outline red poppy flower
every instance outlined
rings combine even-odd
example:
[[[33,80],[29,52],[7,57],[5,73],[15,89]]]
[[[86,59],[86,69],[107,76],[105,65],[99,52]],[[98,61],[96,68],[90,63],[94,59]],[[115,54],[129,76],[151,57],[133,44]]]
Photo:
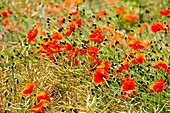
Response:
[[[64,22],[62,21],[66,19],[65,18],[61,16],[60,16],[58,21],[58,25],[60,28],[63,24]]]
[[[64,46],[66,51],[72,50],[72,48],[73,48],[71,44],[65,44],[65,46]]]
[[[117,8],[116,10],[116,14],[122,14],[126,12],[126,11],[122,6],[121,8]]]
[[[51,37],[53,39],[57,40],[61,40],[62,38],[62,34],[57,32],[56,32],[52,34]]]
[[[74,58],[74,56],[76,56],[75,52],[77,52],[73,49],[69,51],[67,55],[67,58],[70,59],[70,60]]]
[[[170,68],[168,68],[167,72],[170,77]]]
[[[151,26],[152,33],[153,32],[155,33],[161,30],[164,30],[164,26],[165,26],[163,22],[155,22],[157,23],[153,23]]]
[[[31,111],[31,113],[45,113],[43,106],[43,102],[40,102],[34,106]]]
[[[38,30],[36,29],[32,29],[28,32],[27,36],[28,40],[28,43],[30,43],[30,41],[34,40],[38,33]]]
[[[84,55],[86,53],[86,49],[84,49],[76,48],[77,53],[80,55]]]
[[[46,50],[47,55],[48,54],[52,54],[56,52],[61,52],[65,51],[65,46],[60,44],[56,43],[56,41],[51,41],[53,42],[48,42],[48,45],[47,43],[48,46],[45,46]]]
[[[95,84],[100,84],[105,82],[105,79],[106,81],[109,77],[109,76],[105,70],[101,69],[96,69],[93,73],[93,80]]]
[[[129,76],[125,77],[125,78],[122,83],[121,88],[123,92],[130,94],[134,91],[136,91],[136,84],[134,80],[132,80],[130,76]]]
[[[118,70],[122,71],[123,70],[128,70],[130,67],[128,62],[127,61],[123,61],[123,64],[122,65],[118,67]]]
[[[100,28],[96,28],[93,33],[89,36],[88,40],[91,41],[100,43],[104,41],[104,36],[102,34],[102,30]]]
[[[160,60],[156,62],[154,66],[151,66],[155,69],[163,68],[165,73],[166,71],[167,73],[168,67],[165,61]]]
[[[160,9],[160,14],[163,16],[168,16],[170,13],[170,9],[162,9],[161,11]]]
[[[139,53],[137,54],[136,55],[136,59],[132,60],[132,63],[135,64],[141,64],[146,62],[147,61],[143,58],[145,58],[145,54],[143,53]]]
[[[50,99],[48,95],[48,91],[46,90],[47,91],[39,92],[36,94],[36,101],[39,102],[44,102],[42,103],[44,107],[45,106],[50,102]]]
[[[96,58],[96,56],[99,52],[98,47],[96,46],[91,46],[93,47],[86,46],[87,48],[87,54],[89,57]]]
[[[8,14],[12,14],[12,10],[8,9],[7,13],[8,11]]]
[[[127,15],[123,15],[122,20],[124,22],[128,20],[130,22],[136,22],[137,21],[139,17],[135,14],[125,14]]]
[[[169,32],[170,32],[170,27],[168,27],[166,31]],[[170,26],[170,25],[169,24],[169,26]]]
[[[73,62],[74,60],[73,65],[73,66],[77,66],[79,62],[80,61],[76,58],[74,58]]]
[[[136,39],[132,39],[128,45],[129,47],[135,50],[145,49],[144,48],[144,46],[139,39],[135,38]]]
[[[3,17],[8,17],[8,12],[6,11],[2,11],[1,14]]]
[[[80,26],[82,25],[82,19],[80,18],[76,20],[76,24]]]
[[[35,83],[31,82],[32,83],[28,83],[24,88],[22,91],[23,94],[31,94],[35,86]]]
[[[72,32],[72,29],[71,31],[68,27],[65,31],[65,35],[68,36],[70,36]]]
[[[76,25],[73,23],[72,22],[69,26],[69,29],[72,31],[76,29]]]
[[[150,92],[162,92],[163,91],[163,87],[167,85],[167,82],[163,82],[165,81],[162,79],[160,79],[156,81],[149,86],[150,90]]]

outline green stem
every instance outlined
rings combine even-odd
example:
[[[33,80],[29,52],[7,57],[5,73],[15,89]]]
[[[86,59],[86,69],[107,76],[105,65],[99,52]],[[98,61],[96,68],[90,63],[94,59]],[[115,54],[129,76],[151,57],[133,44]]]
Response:
[[[12,60],[12,77],[14,88],[14,98],[16,94],[16,87],[14,75],[14,64]]]

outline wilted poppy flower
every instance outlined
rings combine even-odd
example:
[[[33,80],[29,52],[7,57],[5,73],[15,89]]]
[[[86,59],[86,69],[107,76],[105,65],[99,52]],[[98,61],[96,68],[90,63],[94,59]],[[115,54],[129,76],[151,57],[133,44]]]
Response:
[[[128,45],[129,47],[135,50],[145,49],[144,48],[144,46],[139,39],[135,38],[136,39],[132,39]]]
[[[0,50],[4,49],[4,44],[1,44],[0,46]],[[0,41],[1,39],[1,34],[0,36]]]
[[[154,66],[151,66],[155,69],[163,68],[165,73],[166,71],[167,73],[168,67],[165,61],[160,60],[156,62]]]
[[[142,34],[144,31],[144,29],[142,28],[138,28],[136,31],[137,34]]]
[[[116,10],[116,14],[122,14],[126,12],[126,11],[122,6],[121,8],[117,8]]]
[[[160,9],[160,14],[163,16],[168,16],[170,13],[170,9],[162,9],[161,11]]]
[[[36,28],[41,28],[42,26],[41,22],[37,21],[36,24]]]
[[[116,6],[119,0],[103,0],[113,6]]]
[[[109,70],[109,66],[110,68],[112,64],[108,61],[103,61],[98,67],[97,65],[98,70],[99,68],[102,69],[104,69],[107,73]]]
[[[82,3],[82,0],[64,0],[63,5],[65,7],[69,5],[69,6],[74,5],[76,5]]]
[[[130,76],[126,76],[122,83],[121,88],[123,92],[130,94],[134,91],[136,91],[136,84],[134,80],[132,80]]]
[[[35,86],[35,83],[31,82],[32,83],[28,83],[24,88],[22,91],[23,94],[31,94]]]
[[[142,23],[141,27],[142,25],[142,28],[145,28],[149,26],[147,22],[143,23]]]
[[[86,53],[86,49],[82,48],[83,49],[77,48],[76,49],[77,53],[80,55],[84,55]]]
[[[4,113],[3,112],[2,110],[5,108],[1,105],[0,106],[0,113]]]
[[[123,65],[122,63],[118,68],[118,70],[122,71],[123,70],[128,70],[130,67],[128,62],[127,61],[123,61]]]
[[[96,28],[93,33],[89,36],[88,40],[91,41],[100,43],[104,41],[104,36],[102,34],[102,30],[100,28]]]
[[[12,26],[11,25],[12,31],[16,31],[17,30],[17,26],[14,24]]]
[[[146,39],[143,43],[146,49],[148,49],[151,45],[149,41],[147,40]]]
[[[122,57],[124,61],[130,61],[134,58],[135,50],[132,51],[127,54],[128,55],[123,55]]]
[[[95,67],[100,65],[101,64],[101,60],[100,59],[96,57],[97,58],[88,57],[88,61],[90,62],[90,68],[92,68],[88,70],[95,70],[96,68]]]
[[[10,25],[10,22],[8,18],[4,18],[3,21],[6,25]]]
[[[131,94],[127,93],[125,93],[122,95],[118,97],[123,99],[127,98],[130,98],[132,94],[130,93]]]
[[[70,60],[74,58],[77,54],[74,53],[77,52],[73,49],[69,51],[68,50],[67,58],[70,59]]]
[[[128,33],[130,34],[127,34],[127,41],[129,42],[133,39],[135,39],[136,35],[132,33]]]
[[[153,32],[155,33],[161,30],[164,30],[164,26],[165,26],[163,22],[155,22],[157,23],[153,23],[151,26],[152,33]]]
[[[30,43],[30,41],[34,40],[38,33],[38,30],[36,29],[32,29],[28,32],[27,36],[28,40],[28,43]]]
[[[105,82],[105,79],[106,81],[109,77],[109,76],[105,70],[103,69],[96,69],[93,73],[93,80],[95,84],[100,84]]]
[[[141,64],[146,62],[145,58],[145,54],[143,53],[137,53],[136,56],[137,57],[133,60],[132,61],[133,64]]]
[[[122,20],[123,22],[127,21],[132,22],[136,22],[137,21],[139,17],[135,14],[125,14],[124,16],[123,14]]]
[[[25,12],[30,12],[30,7],[28,6],[22,11]]]
[[[97,13],[96,18],[98,18],[99,20],[99,18],[103,19],[104,17],[108,15],[104,10],[99,10],[98,15]]]
[[[78,9],[79,10],[75,9],[77,10],[72,10],[71,13],[73,16],[78,16],[80,14],[80,10]]]
[[[34,106],[31,111],[31,113],[45,113],[43,106],[43,102],[40,102]]]
[[[42,103],[44,107],[45,106],[50,102],[50,99],[48,95],[48,91],[46,90],[47,91],[39,92],[36,94],[36,101],[39,102],[44,102]]]
[[[150,90],[150,92],[162,92],[163,91],[163,87],[167,85],[167,82],[163,82],[165,81],[162,79],[160,79],[156,81],[149,86]]]
[[[106,33],[114,32],[114,26],[110,24],[106,24],[108,23],[104,24],[104,25],[102,30],[109,31]]]

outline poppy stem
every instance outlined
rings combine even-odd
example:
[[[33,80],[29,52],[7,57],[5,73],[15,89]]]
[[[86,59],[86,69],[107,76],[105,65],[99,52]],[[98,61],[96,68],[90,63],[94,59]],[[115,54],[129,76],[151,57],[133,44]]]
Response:
[[[104,81],[105,81],[108,88],[110,87],[105,78],[103,76]]]
[[[12,59],[12,77],[14,88],[14,97],[16,94],[16,87],[14,74],[14,64]]]

